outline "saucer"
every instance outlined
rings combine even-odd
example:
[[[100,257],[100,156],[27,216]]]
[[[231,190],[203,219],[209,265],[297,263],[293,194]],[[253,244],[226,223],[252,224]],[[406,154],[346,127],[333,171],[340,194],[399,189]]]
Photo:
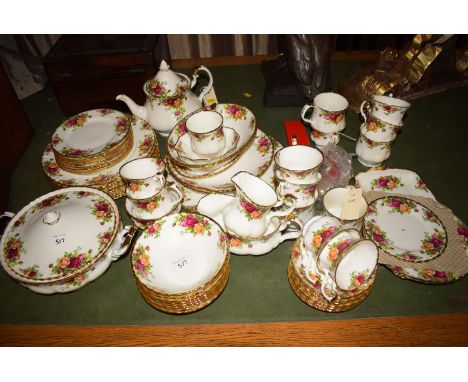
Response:
[[[160,202],[164,205],[151,211],[146,211],[142,208],[138,208],[129,198],[126,198],[125,203],[125,207],[127,212],[130,217],[139,220],[155,220],[160,218],[174,211],[180,203],[173,204],[178,198],[177,192],[170,188],[167,191],[167,195],[166,197],[170,199],[168,203],[163,203],[164,201],[162,198]],[[137,202],[140,203],[148,203],[146,202]]]
[[[189,134],[185,134],[180,137],[175,146],[175,150],[180,158],[184,159],[188,162],[192,161],[195,162],[208,164],[214,161],[222,161],[227,156],[231,154],[236,148],[240,138],[239,134],[231,128],[225,127],[224,131],[226,142],[224,149],[217,155],[209,158],[201,156],[195,152],[193,150],[191,146],[191,139]]]

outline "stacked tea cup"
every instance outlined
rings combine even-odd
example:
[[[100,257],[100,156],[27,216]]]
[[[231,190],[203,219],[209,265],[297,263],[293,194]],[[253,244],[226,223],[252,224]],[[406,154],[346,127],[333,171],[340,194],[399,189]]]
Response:
[[[330,92],[318,94],[314,99],[312,105],[307,104],[303,108],[301,112],[302,119],[311,126],[312,130],[311,137],[312,140],[317,146],[322,147],[330,143],[338,144],[340,138],[339,134],[346,126],[346,113],[348,106],[348,101],[342,96],[336,93]],[[305,116],[307,111],[313,108],[312,116],[309,120]]]
[[[277,151],[274,157],[275,165],[275,176],[278,181],[277,192],[281,198],[287,195],[291,195],[296,199],[295,214],[301,221],[308,220],[309,217],[313,216],[314,206],[318,197],[318,191],[317,187],[321,179],[321,175],[319,171],[324,159],[322,152],[318,149],[303,145],[293,145],[281,149]]]
[[[378,166],[390,156],[392,146],[398,133],[403,125],[402,121],[405,113],[411,105],[406,101],[393,97],[378,95],[374,95],[370,101],[364,101],[361,105],[361,114],[365,121],[360,128],[360,135],[356,145],[356,153],[361,164],[368,167]]]
[[[137,227],[144,229],[154,223],[154,221],[174,212],[179,212],[181,207],[182,195],[179,189],[175,185],[166,183],[165,172],[165,164],[163,160],[156,158],[141,158],[129,162],[122,166],[119,171],[121,177],[126,187],[126,199],[125,206],[128,214],[134,222]]]

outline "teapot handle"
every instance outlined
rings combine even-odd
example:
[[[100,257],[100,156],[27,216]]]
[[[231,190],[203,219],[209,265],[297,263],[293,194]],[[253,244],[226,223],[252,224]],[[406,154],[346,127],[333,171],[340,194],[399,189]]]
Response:
[[[199,66],[195,68],[194,67],[191,84],[192,89],[195,85],[199,76],[198,72],[201,71],[199,70],[205,71],[208,76],[209,80],[207,86],[203,87],[199,96],[199,100],[203,103],[203,99],[206,94],[210,91],[213,85],[213,78],[211,73],[208,68],[202,65]]]

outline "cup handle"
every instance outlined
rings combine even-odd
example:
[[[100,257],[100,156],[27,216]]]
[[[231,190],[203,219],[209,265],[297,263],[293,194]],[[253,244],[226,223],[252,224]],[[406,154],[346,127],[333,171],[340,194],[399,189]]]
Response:
[[[119,246],[111,251],[111,257],[112,261],[116,261],[127,251],[137,230],[137,227],[133,225],[129,225],[124,227],[121,232],[119,232],[116,238],[116,241]]]
[[[213,85],[213,78],[211,73],[208,68],[202,65],[199,66],[195,68],[194,67],[191,84],[192,89],[195,85],[199,76],[198,71],[202,71],[206,72],[207,76],[208,76],[209,80],[208,84],[204,87],[203,87],[199,96],[199,100],[203,103],[203,99],[206,94],[210,91]]]
[[[310,119],[305,118],[305,115],[308,110],[312,108],[313,110],[314,106],[315,105],[310,104],[306,104],[302,109],[301,114],[301,118],[306,122],[312,125],[312,120]]]
[[[364,100],[361,104],[360,109],[360,113],[363,118],[364,122],[367,120],[367,116],[365,112],[365,109],[368,109],[369,105],[367,100]]]
[[[328,271],[325,271],[323,283],[322,281],[321,286],[321,292],[327,301],[331,302],[336,296],[337,295],[336,290],[336,286],[332,279],[331,279],[330,275]]]
[[[292,200],[292,202],[290,206],[285,210],[279,211],[271,211],[267,216],[267,224],[269,224],[272,218],[275,217],[284,217],[290,215],[290,213],[294,210],[296,203],[296,198],[293,196],[288,194],[283,197],[285,198],[281,198],[278,203],[274,206],[272,207],[278,207],[284,204],[285,199],[287,198]]]
[[[156,180],[159,184],[161,188],[164,187],[166,179],[165,178],[163,174],[156,174],[155,178]]]
[[[2,214],[0,214],[0,220],[5,217],[9,218],[4,228],[6,229],[6,225],[7,226],[9,221],[15,216],[15,214],[11,212],[6,211]],[[4,230],[0,231],[0,238],[1,238],[4,232]]]
[[[170,189],[171,189],[175,191],[177,195],[178,196],[176,201],[172,204],[172,208],[171,209],[179,203],[180,203],[183,198],[183,194],[182,193],[177,186],[178,185],[172,184],[167,188]]]

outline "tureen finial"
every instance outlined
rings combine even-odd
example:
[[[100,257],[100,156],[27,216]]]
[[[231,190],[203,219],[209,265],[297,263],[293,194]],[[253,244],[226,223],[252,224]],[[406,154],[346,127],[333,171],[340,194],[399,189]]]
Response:
[[[52,225],[58,222],[60,218],[60,213],[56,211],[52,211],[47,213],[44,215],[43,221],[45,224]]]

